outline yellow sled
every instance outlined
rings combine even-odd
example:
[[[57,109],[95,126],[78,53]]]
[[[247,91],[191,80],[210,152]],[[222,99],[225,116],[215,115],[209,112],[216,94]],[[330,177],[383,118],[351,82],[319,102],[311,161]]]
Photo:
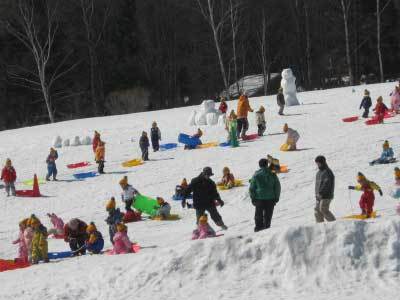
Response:
[[[142,165],[144,162],[140,159],[135,159],[133,160],[127,161],[122,163],[122,166],[125,167],[132,167]]]
[[[371,216],[372,217],[368,218],[364,215],[350,215],[343,218],[343,219],[347,219],[362,220],[377,218],[377,216],[378,216],[376,211],[374,211],[371,215]]]
[[[166,218],[162,218],[164,217],[158,216],[152,217],[152,220],[159,221],[173,221],[181,219],[179,218],[181,217],[177,214],[171,214]]]
[[[280,151],[290,151],[291,149],[291,148],[290,144],[284,143],[286,144],[284,144],[280,147]]]
[[[234,188],[235,187],[239,187],[244,185],[242,180],[235,180]],[[230,188],[224,185],[217,185],[218,190],[229,190]]]
[[[212,142],[203,144],[197,146],[196,148],[201,149],[213,147],[216,147],[220,144],[217,142]]]
[[[288,166],[286,165],[280,165],[280,169],[279,173],[288,173],[289,171]]]

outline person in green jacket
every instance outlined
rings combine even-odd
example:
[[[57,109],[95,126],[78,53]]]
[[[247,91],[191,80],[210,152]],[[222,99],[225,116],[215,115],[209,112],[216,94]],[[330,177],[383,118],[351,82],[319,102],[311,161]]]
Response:
[[[268,163],[267,159],[261,159],[259,162],[260,169],[255,173],[250,181],[250,186],[249,191],[252,203],[255,207],[255,226],[254,231],[257,232],[261,230],[268,229],[271,225],[271,221],[273,214],[274,208],[280,197],[281,187],[280,182],[276,174],[271,171],[268,167]]]

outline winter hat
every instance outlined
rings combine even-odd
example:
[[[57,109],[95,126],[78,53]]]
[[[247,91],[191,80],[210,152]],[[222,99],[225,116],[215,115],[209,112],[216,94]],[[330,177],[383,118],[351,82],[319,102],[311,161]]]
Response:
[[[73,218],[75,219],[71,219],[68,223],[68,226],[70,229],[74,231],[78,229],[79,225],[79,220],[77,218]]]
[[[202,225],[206,225],[208,223],[208,219],[207,215],[203,215],[201,216],[200,216],[199,220],[199,224]]]
[[[124,176],[123,179],[120,180],[119,184],[123,187],[127,186],[128,184],[128,177],[126,176]]]
[[[370,90],[369,92],[366,88],[364,91],[364,95],[367,96],[371,95],[370,94]]]
[[[386,149],[388,149],[390,146],[388,141],[386,139],[383,145],[383,148]]]
[[[34,228],[40,225],[41,223],[39,219],[34,215],[31,215],[30,219],[29,220],[29,225]]]
[[[228,167],[224,167],[223,170],[223,174],[228,173],[229,174],[230,173],[230,169]]]
[[[324,156],[320,155],[315,158],[315,162],[317,163],[324,164],[322,165],[326,164],[326,158]]]
[[[165,200],[161,197],[157,197],[156,199],[158,204],[161,205],[165,203]]]
[[[285,123],[283,128],[283,132],[286,133],[287,133],[289,128],[287,123]]]
[[[11,159],[7,158],[6,162],[6,166],[9,167],[12,165]]]
[[[260,106],[259,110],[257,111],[260,113],[264,113],[265,111],[265,110],[264,106]]]
[[[94,232],[98,230],[97,229],[94,223],[95,222],[92,222],[87,226],[86,231],[88,234],[89,234]]]
[[[118,223],[116,227],[117,227],[117,231],[120,232],[127,232],[127,227],[126,225],[122,223]]]
[[[106,207],[106,211],[111,211],[109,210],[115,209],[116,205],[116,202],[114,197],[110,197],[112,198],[107,202]]]
[[[358,182],[363,181],[367,180],[366,179],[365,175],[360,172],[358,172],[357,179]]]
[[[267,168],[268,166],[268,160],[264,158],[263,158],[259,160],[259,167],[262,168]]]
[[[400,170],[397,166],[394,170],[395,174],[395,179],[400,179]]]
[[[383,102],[383,100],[382,96],[380,96],[377,98],[377,102],[379,102],[379,103]]]
[[[212,176],[214,175],[212,171],[212,168],[210,167],[205,167],[203,170],[203,175],[208,176]]]

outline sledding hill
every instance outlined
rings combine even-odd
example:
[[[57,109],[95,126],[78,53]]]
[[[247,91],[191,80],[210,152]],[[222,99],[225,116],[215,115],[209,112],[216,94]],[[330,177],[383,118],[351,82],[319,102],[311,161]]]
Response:
[[[1,284],[0,299],[127,299],[135,296],[139,299],[262,299],[267,295],[279,299],[350,299],[368,297],[374,299],[395,299],[400,291],[398,280],[400,269],[400,221],[395,212],[396,201],[388,195],[393,185],[393,165],[369,167],[368,162],[380,155],[381,145],[385,139],[389,139],[397,156],[400,151],[399,117],[388,119],[383,125],[367,126],[361,121],[346,124],[340,119],[362,113],[357,109],[365,86],[357,86],[353,94],[352,88],[345,88],[297,94],[303,106],[286,108],[286,116],[278,117],[275,97],[252,98],[250,102],[253,107],[266,106],[267,136],[234,149],[219,147],[189,151],[181,149],[149,154],[152,161],[135,168],[122,168],[123,161],[139,157],[138,140],[142,130],[149,130],[152,120],[157,120],[162,133],[163,143],[176,142],[178,132],[192,133],[195,129],[186,125],[192,107],[146,113],[80,120],[0,132],[0,162],[10,156],[16,168],[19,182],[32,177],[35,172],[42,178],[46,173],[45,159],[53,138],[57,135],[65,137],[92,135],[94,130],[100,131],[106,143],[106,175],[79,181],[73,180],[72,171],[65,166],[70,163],[93,160],[91,146],[63,148],[59,151],[58,169],[60,182],[41,185],[41,192],[48,197],[32,199],[7,198],[0,189],[0,258],[14,258],[18,249],[10,242],[17,237],[19,220],[35,212],[47,226],[46,212],[55,212],[65,220],[75,217],[95,222],[106,238],[106,248],[110,247],[107,233],[105,203],[112,196],[116,196],[118,204],[121,208],[119,181],[124,174],[143,195],[162,196],[172,204],[173,211],[180,214],[182,220],[166,222],[146,221],[129,224],[129,236],[145,248],[139,253],[119,256],[87,256],[39,265],[25,269],[0,273]],[[253,234],[253,208],[247,193],[248,186],[221,193],[226,205],[219,209],[229,229],[223,237],[199,241],[190,241],[195,220],[194,211],[181,209],[180,203],[170,200],[176,186],[183,177],[190,178],[196,176],[206,164],[213,168],[217,181],[224,166],[229,166],[237,178],[247,181],[257,168],[258,159],[271,153],[289,166],[290,173],[280,175],[282,195],[274,216],[272,230]],[[336,191],[332,210],[339,219],[335,224],[315,225],[313,216],[315,167],[314,159],[317,154],[324,154],[336,176]],[[358,192],[349,193],[346,186],[354,184],[358,170],[380,184],[384,192],[384,197],[377,196],[375,207],[381,217],[367,222],[346,221],[340,218],[358,211]],[[301,151],[286,153],[278,151],[285,138],[281,133],[284,122],[298,130],[301,136],[298,147]],[[226,134],[223,127],[204,127],[203,142],[224,141]],[[388,95],[395,84],[368,85],[373,100],[381,94],[388,104]],[[66,250],[69,246],[60,240],[49,240],[49,251]],[[254,115],[250,114],[250,133],[255,132]],[[236,109],[236,102],[230,102],[228,107]],[[84,171],[96,170],[93,164]]]

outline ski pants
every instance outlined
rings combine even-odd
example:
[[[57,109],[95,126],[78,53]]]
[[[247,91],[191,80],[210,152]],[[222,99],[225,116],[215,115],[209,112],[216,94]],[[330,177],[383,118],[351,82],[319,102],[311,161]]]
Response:
[[[10,195],[10,190],[11,192],[11,193],[14,197],[16,194],[16,192],[14,182],[5,182],[5,188],[7,195]]]
[[[254,200],[252,202],[255,207],[255,226],[254,231],[257,232],[266,229],[270,228],[271,224],[271,222],[276,202],[272,200]]]
[[[329,222],[335,221],[336,219],[332,212],[330,211],[329,207],[332,200],[333,199],[317,199],[314,211],[315,218],[317,223],[321,223],[325,220]]]
[[[245,136],[247,131],[249,127],[248,119],[246,118],[239,118],[241,119],[237,119],[237,135],[238,137],[242,136],[241,137]]]

